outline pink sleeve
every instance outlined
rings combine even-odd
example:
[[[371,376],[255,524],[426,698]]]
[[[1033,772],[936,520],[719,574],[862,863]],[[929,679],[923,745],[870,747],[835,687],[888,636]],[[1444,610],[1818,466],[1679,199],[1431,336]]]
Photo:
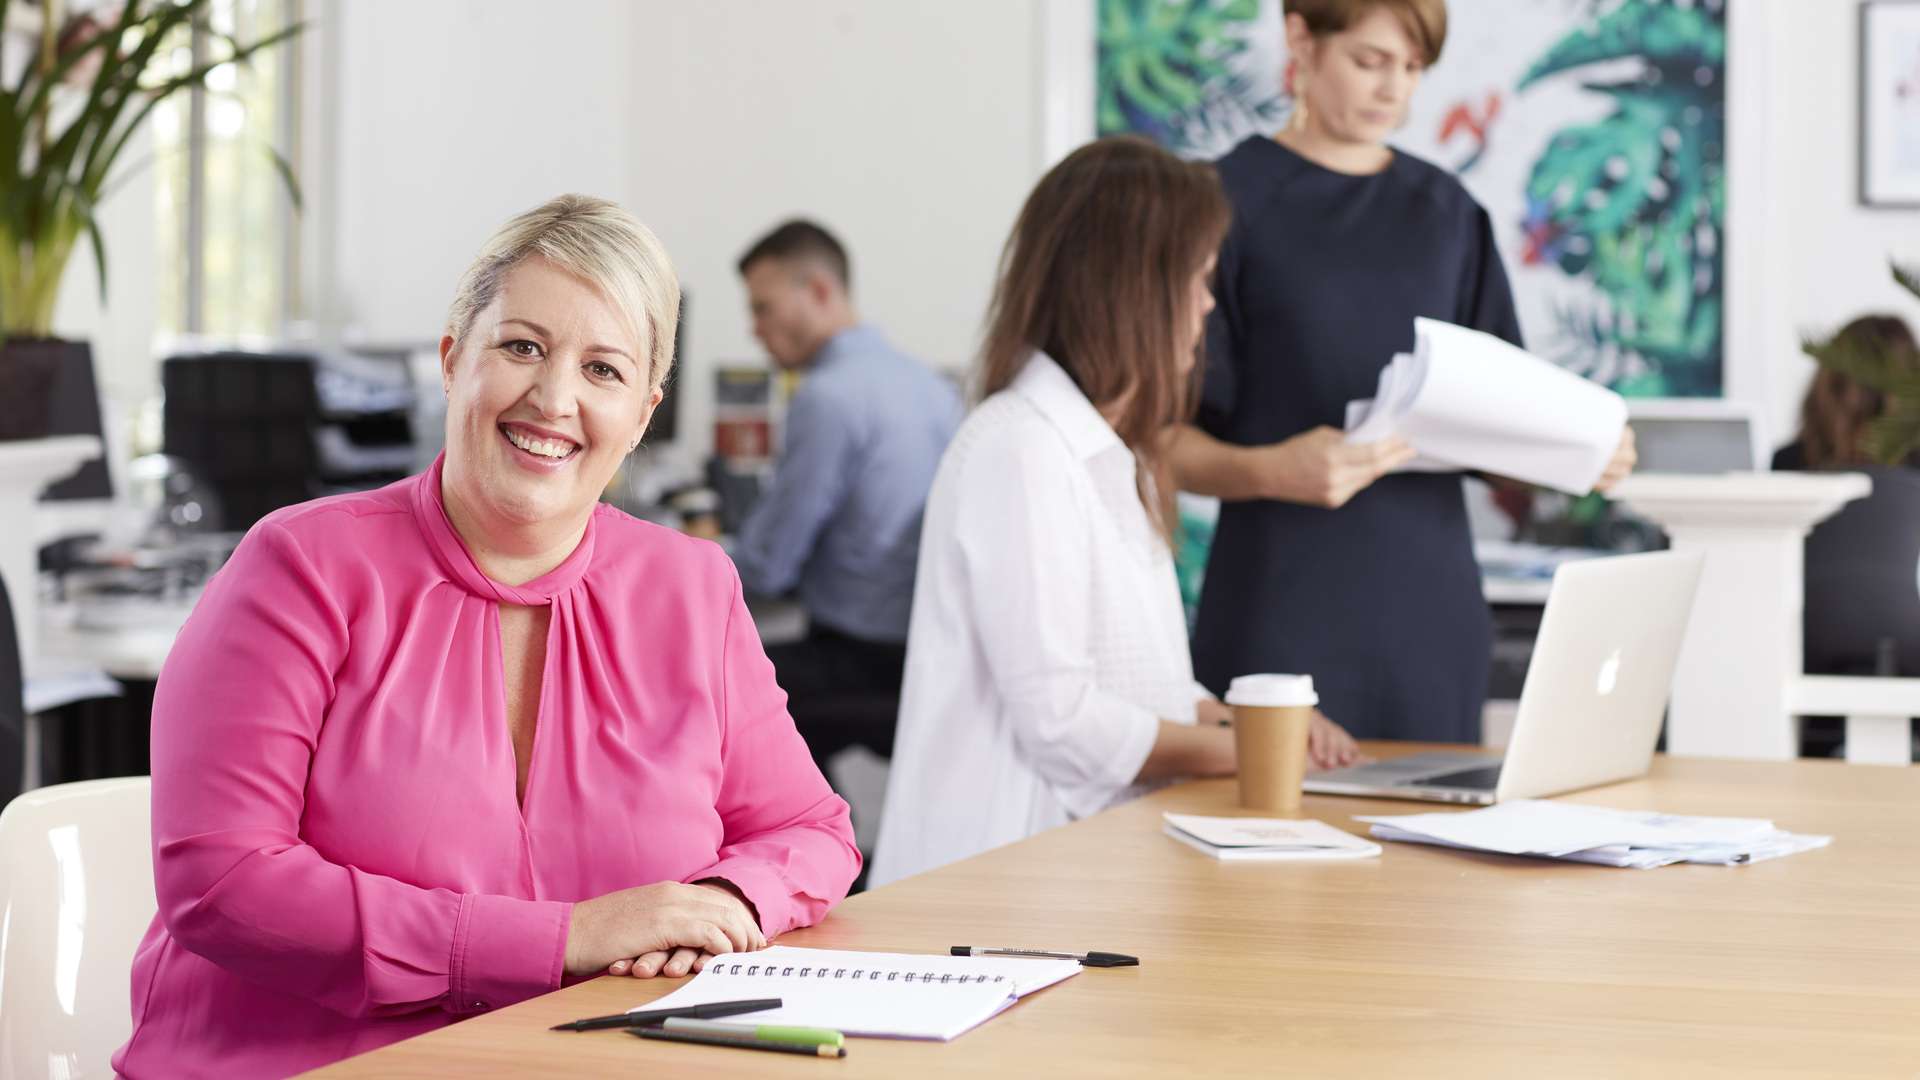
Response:
[[[770,937],[815,922],[844,897],[861,864],[846,803],[830,789],[796,730],[735,578],[724,646],[722,780],[718,807],[726,833],[715,864],[685,878],[689,882],[718,877],[733,883],[754,904],[762,930]]]
[[[383,1015],[437,1007],[455,1013],[479,1012],[557,988],[561,981],[571,904],[430,889],[326,861],[299,834],[311,758],[348,644],[347,623],[330,590],[284,527],[268,521],[254,528],[207,591],[180,636],[157,684],[152,723],[152,820],[155,883],[161,917],[176,942],[238,976],[349,1015]]]

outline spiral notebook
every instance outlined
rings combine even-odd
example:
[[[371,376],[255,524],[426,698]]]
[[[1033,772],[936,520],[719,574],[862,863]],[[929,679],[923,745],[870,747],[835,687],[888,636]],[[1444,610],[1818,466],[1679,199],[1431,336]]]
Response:
[[[950,1040],[999,1013],[1020,997],[1080,973],[1079,963],[1069,960],[935,956],[844,951],[775,946],[759,952],[727,954],[710,959],[701,973],[672,993],[636,1008],[658,1009],[740,999],[779,997],[781,1008],[728,1018],[730,1022],[825,1027],[852,1036]]]

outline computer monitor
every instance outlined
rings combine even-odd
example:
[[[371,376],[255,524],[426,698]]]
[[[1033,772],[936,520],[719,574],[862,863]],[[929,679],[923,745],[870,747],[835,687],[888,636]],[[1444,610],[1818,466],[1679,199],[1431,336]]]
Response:
[[[1750,472],[1764,468],[1767,459],[1764,439],[1751,404],[1736,401],[1655,399],[1629,401],[1629,424],[1635,434],[1638,463],[1635,470],[1644,473],[1715,474],[1729,472]]]
[[[112,499],[113,491],[105,454],[101,403],[90,358],[85,363],[70,359],[57,365],[49,405],[49,436],[89,435],[102,439],[103,454],[85,463],[77,473],[53,484],[42,494],[41,499],[63,501]]]

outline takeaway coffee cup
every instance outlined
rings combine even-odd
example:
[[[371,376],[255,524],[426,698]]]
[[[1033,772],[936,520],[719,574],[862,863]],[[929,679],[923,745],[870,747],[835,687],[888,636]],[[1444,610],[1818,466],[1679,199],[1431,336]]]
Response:
[[[1290,818],[1300,814],[1302,787],[1308,756],[1308,733],[1317,698],[1311,676],[1288,674],[1251,674],[1232,679],[1225,701],[1233,709],[1240,801],[1243,808],[1277,812]]]

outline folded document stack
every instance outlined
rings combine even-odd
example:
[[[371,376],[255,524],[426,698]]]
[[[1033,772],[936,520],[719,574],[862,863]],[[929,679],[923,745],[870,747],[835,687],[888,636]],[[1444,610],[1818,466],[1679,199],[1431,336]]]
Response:
[[[1548,858],[1618,867],[1651,868],[1685,862],[1731,866],[1756,862],[1826,846],[1831,837],[1792,834],[1778,829],[1770,820],[1683,816],[1647,811],[1629,811],[1538,800],[1518,800],[1475,811],[1357,817],[1372,824],[1371,834],[1378,839],[1429,844],[1479,851]]]

